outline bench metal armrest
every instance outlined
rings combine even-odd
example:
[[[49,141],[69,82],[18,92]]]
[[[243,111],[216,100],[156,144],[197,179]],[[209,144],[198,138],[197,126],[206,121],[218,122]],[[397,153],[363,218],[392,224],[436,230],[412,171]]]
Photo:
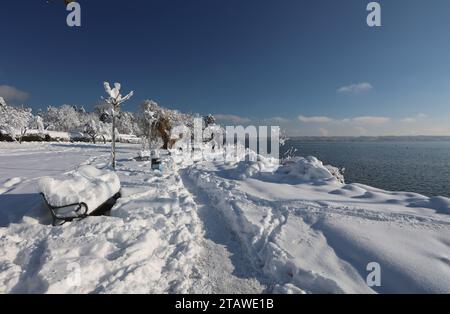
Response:
[[[49,203],[47,199],[43,193],[41,193],[44,199],[46,204],[50,210],[53,220],[53,224],[55,227],[57,220],[59,220],[63,222],[58,225],[61,225],[67,222],[73,221],[75,219],[80,219],[85,218],[89,215],[87,214],[89,209],[87,204],[83,202],[71,204],[63,206],[53,206]],[[58,214],[58,210],[71,207],[75,207],[73,206],[79,206],[73,211],[77,214],[74,216],[66,216]]]

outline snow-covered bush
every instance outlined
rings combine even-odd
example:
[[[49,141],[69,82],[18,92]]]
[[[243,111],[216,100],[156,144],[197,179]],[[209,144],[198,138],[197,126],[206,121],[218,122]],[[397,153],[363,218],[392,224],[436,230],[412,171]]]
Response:
[[[234,171],[237,177],[241,179],[249,178],[262,173],[273,173],[278,169],[279,165],[279,160],[274,158],[269,157],[265,157],[254,152],[255,151],[247,150],[246,154],[242,160],[238,163],[236,168]]]
[[[331,165],[325,165],[325,166],[330,172],[339,182],[344,184],[345,182],[344,174],[345,168],[340,169],[340,168],[335,167]]]
[[[339,172],[339,171],[336,167],[331,168],[324,166],[322,162],[315,157],[310,156],[305,158],[303,157],[295,157],[286,161],[277,169],[276,174],[284,177],[294,179],[298,179],[308,181],[327,180],[336,178],[336,171]],[[331,169],[334,173],[334,174],[329,170]]]
[[[344,183],[344,177],[340,169],[329,165],[325,165],[315,157],[294,157],[284,161],[280,165],[280,160],[275,158],[262,156],[251,150],[245,148],[245,154],[232,155],[236,158],[236,166],[229,171],[232,178],[239,179],[244,179],[254,177],[263,173],[266,179],[273,180],[277,182],[282,182],[295,184],[305,182],[315,181],[334,180],[340,183]],[[227,153],[232,152],[232,148],[228,148]],[[230,160],[230,156],[226,159]]]

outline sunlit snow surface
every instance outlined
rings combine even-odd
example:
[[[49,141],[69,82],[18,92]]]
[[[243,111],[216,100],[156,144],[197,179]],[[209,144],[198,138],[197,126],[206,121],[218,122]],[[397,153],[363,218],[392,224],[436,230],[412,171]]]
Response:
[[[152,172],[149,162],[135,162],[140,146],[120,145],[118,149],[118,175],[121,182],[123,195],[108,217],[92,217],[57,227],[51,227],[51,219],[38,192],[37,181],[44,176],[60,176],[87,164],[102,170],[107,167],[110,150],[107,145],[67,144],[0,143],[0,292],[70,293],[345,293],[450,292],[450,231],[449,200],[445,198],[429,198],[413,193],[388,192],[357,184],[346,185],[336,180],[317,159],[296,160],[279,168],[270,160],[260,158],[254,163],[189,162],[177,155],[164,157],[164,173]],[[381,267],[381,287],[371,287],[366,285],[367,263],[378,262]]]

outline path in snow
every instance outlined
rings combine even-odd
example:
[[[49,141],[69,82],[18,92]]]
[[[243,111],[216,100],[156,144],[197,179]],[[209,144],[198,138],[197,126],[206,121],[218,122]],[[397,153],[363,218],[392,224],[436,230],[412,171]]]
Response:
[[[194,272],[198,275],[194,283],[192,293],[199,293],[230,294],[256,294],[265,292],[266,288],[264,284],[259,282],[264,280],[261,273],[254,269],[251,262],[242,247],[242,245],[237,237],[228,227],[219,211],[211,205],[209,199],[196,188],[194,183],[183,173],[182,178],[185,186],[194,197],[198,212],[204,231],[204,237],[201,241],[201,245],[203,249],[200,255]]]
[[[187,293],[191,288],[191,270],[201,249],[197,240],[202,234],[195,204],[183,185],[178,173],[170,169],[163,175],[151,171],[149,162],[136,162],[133,158],[137,153],[137,147],[125,149],[121,147],[117,171],[123,185],[123,195],[111,212],[110,216],[93,217],[56,227],[50,225],[49,213],[38,194],[30,192],[30,200],[24,199],[24,195],[17,195],[13,202],[5,205],[5,213],[13,219],[2,220],[4,225],[0,227],[0,293]],[[92,155],[84,156],[83,164],[89,164],[103,169],[108,163],[108,154],[103,154],[103,147],[98,147],[97,153],[91,151]],[[67,171],[73,169],[80,164],[79,155],[71,153],[72,145],[66,144],[68,152],[64,153]],[[48,174],[44,171],[24,175],[31,180]],[[23,212],[17,212],[18,206],[28,210]],[[18,184],[17,189],[31,187]],[[41,144],[35,144],[35,150],[41,149]],[[0,199],[11,196],[0,194]],[[59,158],[47,153],[49,158]]]
[[[195,181],[200,191],[208,196],[215,208],[223,214],[225,223],[237,234],[254,261],[260,261],[263,265],[264,275],[276,283],[270,292],[293,293],[448,293],[450,274],[449,254],[450,218],[427,208],[410,207],[411,202],[426,197],[410,193],[381,191],[367,186],[353,186],[338,184],[276,184],[264,178],[233,180],[225,171],[212,164],[199,164],[186,171],[189,178]],[[366,282],[367,264],[377,262],[382,270],[382,286],[369,288]],[[334,192],[354,191],[355,196],[349,192],[340,194]],[[362,200],[360,194],[365,196]]]
[[[135,162],[132,157],[137,154],[137,147],[119,147],[118,173],[123,187],[123,196],[113,209],[109,217],[91,217],[82,221],[77,221],[58,227],[51,227],[48,211],[44,208],[42,198],[36,193],[35,184],[39,178],[48,175],[58,175],[74,169],[81,164],[87,164],[102,168],[107,165],[109,149],[101,146],[37,143],[0,150],[0,158],[3,169],[1,183],[7,190],[0,198],[0,293],[7,293],[213,293],[261,293],[267,289],[260,283],[237,239],[223,222],[220,214],[209,205],[208,201],[197,195],[195,200],[186,187],[173,163],[165,165],[165,174],[159,175],[151,170],[149,162]],[[73,264],[80,269],[81,283],[78,287],[67,285]],[[21,167],[20,173],[14,170]]]

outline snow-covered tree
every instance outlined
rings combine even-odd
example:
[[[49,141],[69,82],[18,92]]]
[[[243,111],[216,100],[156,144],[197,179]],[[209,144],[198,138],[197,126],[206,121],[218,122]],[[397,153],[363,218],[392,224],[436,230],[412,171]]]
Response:
[[[20,107],[22,108],[16,108],[16,113],[15,115],[16,117],[12,119],[11,123],[15,129],[19,130],[19,142],[22,143],[22,140],[29,128],[33,118],[32,111],[30,108],[24,107]]]
[[[147,141],[151,141],[161,139],[163,143],[163,148],[171,148],[176,141],[172,136],[172,129],[176,126],[183,125],[191,129],[193,128],[193,115],[183,114],[176,110],[173,110],[161,107],[154,101],[150,100],[146,100],[141,106],[140,112],[138,116],[138,124],[140,131],[139,135],[143,136]]]
[[[120,112],[120,113],[117,117],[116,123],[116,127],[120,134],[134,134],[135,130],[136,130],[135,123],[135,118],[132,112]]]
[[[60,107],[49,106],[43,118],[47,129],[52,130],[69,132],[68,131],[76,131],[80,126],[80,114],[77,109],[73,106],[68,105],[64,105]]]
[[[109,111],[110,105],[103,101],[102,102],[97,104],[95,107],[95,112],[99,117],[100,121],[104,122],[105,123],[112,123],[112,118],[109,113]]]
[[[105,100],[105,102],[111,106],[108,111],[112,118],[112,160],[112,166],[115,171],[116,164],[116,152],[115,148],[116,128],[116,121],[115,123],[117,113],[119,113],[121,108],[121,104],[129,100],[133,96],[134,92],[132,91],[128,94],[126,96],[122,96],[120,92],[121,87],[121,83],[114,83],[114,88],[111,88],[109,82],[104,82],[105,93],[106,92],[108,96],[107,98],[101,98]]]
[[[94,144],[96,143],[96,140],[100,133],[101,128],[100,123],[101,123],[97,116],[95,115],[90,115],[88,120],[85,122],[84,127],[84,131],[91,139]]]
[[[216,124],[216,120],[214,116],[210,114],[209,114],[203,118],[204,122],[204,123],[205,128],[209,127],[208,126]]]
[[[81,114],[85,114],[86,112],[86,111],[84,107],[85,106],[80,106],[82,107],[77,107],[77,112],[79,112]]]
[[[31,109],[23,106],[21,107],[15,107],[9,106],[5,105],[0,106],[0,128],[9,135],[12,139],[16,140],[17,137],[19,137],[19,142],[22,143],[22,140],[29,128],[33,118],[32,111]]]
[[[39,115],[37,115],[32,119],[31,128],[36,129],[38,130],[40,134],[43,134],[45,129],[44,126],[44,122],[41,116]]]
[[[8,108],[5,103],[5,105],[0,105],[0,131],[4,133],[8,133],[9,135],[9,119],[8,121],[9,115]]]
[[[6,107],[7,106],[6,102],[3,97],[0,97],[0,107]]]
[[[111,124],[100,121],[98,126],[99,130],[99,135],[103,140],[104,144],[106,144],[106,142],[107,138],[111,138],[111,131],[112,129]]]
[[[140,129],[142,133],[143,139],[144,137],[143,144],[143,149],[146,148],[151,149],[151,141],[153,137],[156,137],[155,132],[155,126],[156,122],[159,117],[158,107],[157,103],[151,100],[148,100],[141,104],[141,110],[139,122]]]

